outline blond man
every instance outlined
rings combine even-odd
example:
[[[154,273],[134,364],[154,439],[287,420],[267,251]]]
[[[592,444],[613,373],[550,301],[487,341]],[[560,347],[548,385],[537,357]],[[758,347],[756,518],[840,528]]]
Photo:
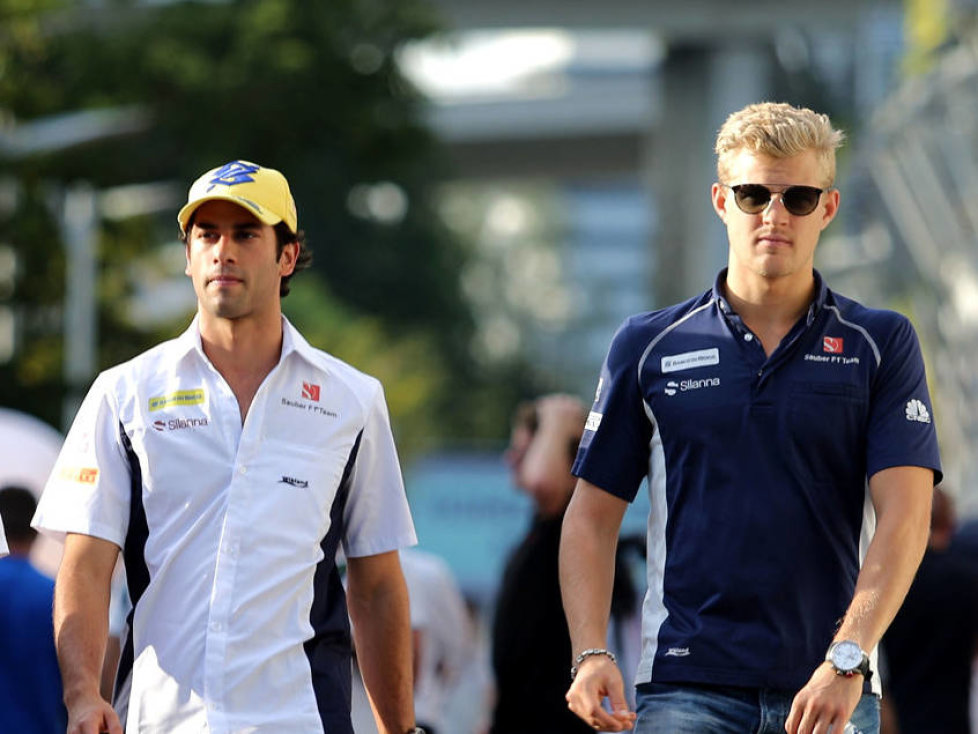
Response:
[[[835,155],[843,136],[824,115],[785,104],[751,105],[729,116],[716,140],[718,178],[711,191],[713,208],[727,228],[729,261],[712,288],[686,302],[627,319],[613,338],[574,469],[579,482],[564,521],[560,567],[563,597],[573,643],[573,681],[566,697],[571,709],[596,729],[651,734],[817,734],[878,731],[879,680],[874,661],[877,644],[900,605],[926,546],[932,486],[942,475],[930,401],[918,341],[906,317],[867,307],[830,290],[813,265],[819,237],[839,211],[840,193],[835,186]],[[645,477],[650,495],[648,578],[635,713],[624,704],[622,675],[604,645],[615,541],[624,511]]]

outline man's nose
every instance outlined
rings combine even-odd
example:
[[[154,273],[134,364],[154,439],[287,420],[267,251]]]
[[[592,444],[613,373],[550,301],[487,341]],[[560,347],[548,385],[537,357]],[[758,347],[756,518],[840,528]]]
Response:
[[[233,260],[236,253],[236,249],[233,238],[230,233],[223,233],[218,236],[213,251],[215,261],[220,261]]]
[[[786,217],[789,213],[785,207],[782,198],[784,192],[772,192],[770,200],[762,212],[762,215],[765,220],[776,220]]]

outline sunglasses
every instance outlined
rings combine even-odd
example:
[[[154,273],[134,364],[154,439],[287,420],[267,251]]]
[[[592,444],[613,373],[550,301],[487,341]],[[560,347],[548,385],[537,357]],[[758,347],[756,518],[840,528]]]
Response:
[[[735,201],[739,209],[745,213],[753,215],[763,212],[768,206],[773,196],[778,195],[786,210],[794,216],[805,216],[813,212],[818,204],[821,194],[828,190],[811,186],[797,185],[788,186],[779,192],[773,191],[763,184],[743,184],[731,186],[724,184],[720,184],[733,191]]]

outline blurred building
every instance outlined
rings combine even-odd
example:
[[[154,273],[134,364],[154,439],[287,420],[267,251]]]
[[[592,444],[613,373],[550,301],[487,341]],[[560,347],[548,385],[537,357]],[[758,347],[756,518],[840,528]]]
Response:
[[[724,232],[709,203],[709,187],[715,178],[712,140],[727,114],[753,100],[781,99],[827,111],[848,130],[857,129],[894,86],[903,47],[903,6],[900,1],[826,2],[809,7],[762,2],[746,7],[712,1],[646,4],[617,0],[597,5],[495,3],[489,6],[464,0],[438,0],[437,4],[457,31],[444,38],[407,48],[402,55],[403,68],[432,101],[431,125],[449,143],[456,177],[441,195],[447,222],[472,243],[476,254],[465,277],[466,292],[476,305],[480,331],[476,347],[487,360],[503,360],[517,354],[529,357],[543,386],[589,395],[614,328],[629,314],[682,299],[709,286],[727,256]]]
[[[978,438],[978,383],[971,368],[978,345],[978,264],[975,253],[978,218],[970,193],[978,185],[976,36],[970,32],[978,3],[968,0],[859,0],[811,4],[755,3],[749,7],[712,1],[642,4],[623,0],[586,4],[436,1],[457,31],[446,39],[405,50],[404,68],[432,100],[431,123],[450,145],[457,177],[441,197],[446,219],[472,243],[476,255],[466,275],[466,291],[477,307],[480,329],[477,347],[486,360],[528,355],[543,386],[588,396],[612,332],[627,314],[675,301],[708,287],[727,254],[723,229],[709,205],[708,190],[715,178],[712,139],[726,115],[753,100],[782,100],[826,111],[849,135],[840,157],[839,184],[845,193],[839,219],[824,235],[816,263],[836,288],[865,302],[906,312],[921,332],[936,403],[947,477],[960,489],[962,514],[978,514],[978,483],[971,448]]]

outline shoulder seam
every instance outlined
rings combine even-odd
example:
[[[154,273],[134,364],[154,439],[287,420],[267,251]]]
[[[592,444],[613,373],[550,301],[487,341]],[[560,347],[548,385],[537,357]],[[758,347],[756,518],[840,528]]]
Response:
[[[717,299],[713,296],[708,302],[697,308],[689,312],[676,321],[670,324],[665,328],[650,341],[643,353],[638,363],[637,378],[641,384],[641,375],[646,359],[653,348],[669,333],[690,318],[705,309],[712,306]]]
[[[844,325],[854,329],[863,335],[870,345],[873,351],[877,367],[881,366],[881,352],[876,342],[865,327],[845,319],[842,315],[838,306],[832,305],[827,305],[826,308],[835,314],[835,317]]]

